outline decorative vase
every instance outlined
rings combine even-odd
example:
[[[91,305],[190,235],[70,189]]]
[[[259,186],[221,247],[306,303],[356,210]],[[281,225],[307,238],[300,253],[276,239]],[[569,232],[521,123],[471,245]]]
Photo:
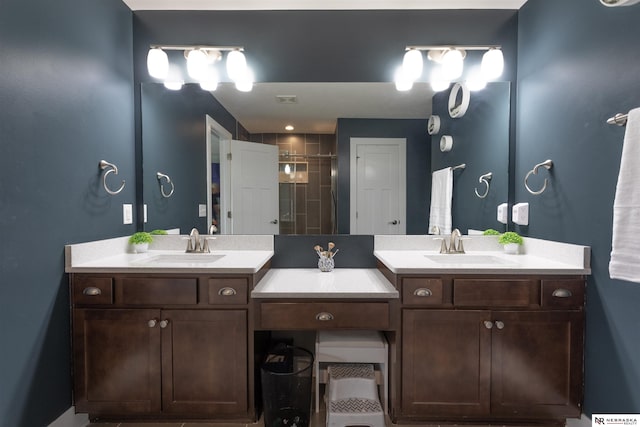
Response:
[[[149,243],[139,243],[137,244],[133,244],[133,249],[135,253],[146,253],[148,250]]]
[[[318,268],[323,272],[331,272],[334,268],[334,261],[332,257],[321,256],[318,261]]]
[[[508,254],[518,254],[520,245],[516,243],[506,243],[508,244],[504,244],[504,252]]]

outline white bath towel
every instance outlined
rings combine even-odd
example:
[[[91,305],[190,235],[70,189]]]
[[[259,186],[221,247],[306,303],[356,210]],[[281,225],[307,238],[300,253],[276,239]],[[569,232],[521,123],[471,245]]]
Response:
[[[443,169],[432,172],[432,184],[431,199],[429,221],[429,233],[434,234],[437,226],[441,234],[450,234],[452,226],[452,217],[451,213],[453,186],[453,172],[451,166]]]
[[[636,108],[628,113],[624,142],[614,204],[612,247],[611,257],[609,265],[609,273],[611,278],[640,282],[640,108]]]

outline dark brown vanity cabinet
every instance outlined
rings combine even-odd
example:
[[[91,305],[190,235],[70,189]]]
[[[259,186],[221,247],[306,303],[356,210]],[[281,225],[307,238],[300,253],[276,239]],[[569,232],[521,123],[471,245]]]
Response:
[[[407,277],[398,279],[403,289],[400,406],[400,418],[418,419],[508,421],[513,420],[556,420],[580,416],[583,388],[584,279],[580,277],[547,280],[543,278],[456,278],[452,277],[428,278]]]
[[[90,276],[77,274],[72,276],[73,314],[74,398],[77,411],[89,413],[92,418],[166,418],[247,419],[251,417],[249,398],[248,322],[247,291],[252,277],[209,278],[194,277]],[[113,296],[105,299],[105,293]]]

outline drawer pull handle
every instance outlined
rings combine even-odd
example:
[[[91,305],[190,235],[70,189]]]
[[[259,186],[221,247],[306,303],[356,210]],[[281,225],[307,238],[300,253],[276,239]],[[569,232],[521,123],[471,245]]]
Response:
[[[562,288],[561,288],[554,290],[552,294],[553,297],[562,298],[567,298],[572,296],[572,294],[570,290]]]
[[[496,321],[495,324],[496,328],[500,330],[504,329],[505,325],[502,321]]]
[[[88,287],[83,290],[83,294],[89,296],[97,296],[101,295],[101,289],[100,289],[96,287]]]
[[[218,295],[223,296],[232,296],[237,294],[237,292],[234,288],[228,287],[224,287],[220,289],[219,288]]]
[[[157,323],[157,319],[150,319],[148,322],[148,326],[149,328],[153,328],[155,327]]]
[[[430,289],[426,288],[419,288],[414,291],[414,295],[418,297],[429,297],[433,295],[433,293]]]
[[[321,312],[316,315],[316,320],[321,321],[329,321],[334,319],[334,317],[331,313],[325,312]]]
[[[489,321],[484,321],[484,325],[486,329],[492,329],[493,327],[493,322]]]
[[[166,319],[159,322],[160,326],[162,329],[166,328],[169,324],[170,323],[168,319]]]

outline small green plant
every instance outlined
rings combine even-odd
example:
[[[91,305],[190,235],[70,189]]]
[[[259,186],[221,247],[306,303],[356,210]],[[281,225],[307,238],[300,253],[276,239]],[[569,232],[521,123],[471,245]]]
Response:
[[[155,229],[150,232],[151,235],[166,235],[168,234],[166,230],[162,229]]]
[[[514,232],[506,232],[502,234],[501,234],[498,240],[499,243],[505,245],[505,244],[514,243],[520,245],[523,243],[523,239],[518,233]]]
[[[490,235],[501,235],[499,234],[501,233],[494,229],[486,229],[483,233],[483,235],[487,236]]]
[[[129,243],[132,244],[139,244],[150,243],[154,240],[151,234],[147,232],[135,232],[129,239]]]

